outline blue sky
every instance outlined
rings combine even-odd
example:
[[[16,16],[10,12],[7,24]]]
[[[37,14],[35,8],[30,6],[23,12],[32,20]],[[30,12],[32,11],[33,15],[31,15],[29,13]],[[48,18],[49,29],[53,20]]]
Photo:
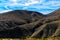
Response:
[[[44,14],[47,14],[59,8],[60,8],[60,0],[0,0],[0,13],[1,13],[13,10],[28,10],[40,12]]]

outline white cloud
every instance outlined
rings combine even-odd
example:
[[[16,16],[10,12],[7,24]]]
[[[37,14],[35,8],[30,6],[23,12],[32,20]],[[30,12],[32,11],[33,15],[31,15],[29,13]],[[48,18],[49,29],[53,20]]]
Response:
[[[16,3],[18,1],[16,0],[10,0],[10,2]]]
[[[10,0],[10,3],[9,3],[5,5],[16,6],[28,6],[33,5],[39,3],[39,1],[35,0],[27,0],[27,2],[26,2],[22,4],[23,3],[18,3],[18,0]],[[23,0],[21,0],[21,1],[22,1]]]
[[[45,0],[39,0],[40,5],[41,4],[45,3]]]
[[[46,2],[44,5],[56,6],[60,6],[60,1],[48,1],[50,2]]]
[[[23,5],[28,6],[38,3],[38,1],[32,0],[31,0]]]
[[[2,10],[4,11],[0,10],[0,13],[3,13],[8,12],[13,10]]]
[[[17,7],[21,7],[22,5],[22,9],[34,8],[40,10],[41,9],[55,9],[60,8],[60,0],[46,0],[48,1],[44,0],[9,0],[9,2],[5,3],[3,3],[5,8],[7,9],[12,8],[13,11],[16,7],[17,10]],[[3,6],[1,3],[0,6]],[[25,3],[22,3],[23,2]],[[13,10],[13,8],[14,8],[14,9]],[[7,10],[6,9],[6,11],[7,11]],[[49,10],[47,10],[47,11],[48,11]]]
[[[28,6],[36,4],[40,4],[44,2],[46,0],[27,0],[28,2],[23,3],[25,4],[21,4],[19,5]]]
[[[13,7],[13,6],[26,6],[24,8],[21,9],[27,9],[28,8],[31,7],[31,8],[37,8],[37,9],[56,9],[57,7],[55,8],[55,6],[60,6],[60,2],[55,0],[51,0],[51,1],[45,2],[46,0],[27,0],[27,2],[24,2],[24,3],[18,3],[18,0],[10,0],[10,2],[12,2],[12,3],[8,3],[8,4],[6,4],[5,8],[7,8],[8,9],[8,7],[7,6]],[[33,6],[34,4],[37,4],[38,6]],[[22,1],[22,0],[19,0],[19,1]],[[42,4],[42,5],[39,5]],[[31,6],[32,5],[32,6]]]
[[[35,8],[40,9],[38,8],[43,9],[56,9],[60,7],[60,1],[58,1],[54,0],[56,1],[52,1],[44,2],[44,0],[41,4],[43,5],[33,6],[33,8]]]

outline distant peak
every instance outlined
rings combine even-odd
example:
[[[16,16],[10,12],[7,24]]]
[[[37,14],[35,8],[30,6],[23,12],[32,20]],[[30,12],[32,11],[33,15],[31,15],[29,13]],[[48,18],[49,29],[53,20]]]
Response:
[[[60,8],[56,10],[49,14],[48,15],[52,16],[50,15],[54,16],[53,15],[57,16],[55,15],[60,15]]]

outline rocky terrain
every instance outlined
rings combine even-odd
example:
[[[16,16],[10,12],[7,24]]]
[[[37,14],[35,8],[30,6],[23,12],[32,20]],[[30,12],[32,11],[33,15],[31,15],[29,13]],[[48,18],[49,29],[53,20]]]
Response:
[[[30,38],[28,37],[34,38],[32,37],[36,38],[47,37],[59,37],[60,35],[60,9],[58,9],[53,12],[46,15],[44,15],[41,13],[33,11],[21,10],[16,10],[4,13],[0,14],[0,38]]]

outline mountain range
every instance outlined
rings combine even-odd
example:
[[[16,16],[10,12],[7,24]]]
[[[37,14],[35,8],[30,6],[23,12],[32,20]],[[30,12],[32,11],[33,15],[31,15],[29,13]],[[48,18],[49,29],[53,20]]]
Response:
[[[16,10],[8,12],[2,13],[0,15],[0,38],[30,38],[28,37],[35,38],[39,38],[44,37],[42,38],[47,37],[59,37],[60,35],[60,9],[58,9],[46,15],[43,14],[38,12],[25,10]]]

